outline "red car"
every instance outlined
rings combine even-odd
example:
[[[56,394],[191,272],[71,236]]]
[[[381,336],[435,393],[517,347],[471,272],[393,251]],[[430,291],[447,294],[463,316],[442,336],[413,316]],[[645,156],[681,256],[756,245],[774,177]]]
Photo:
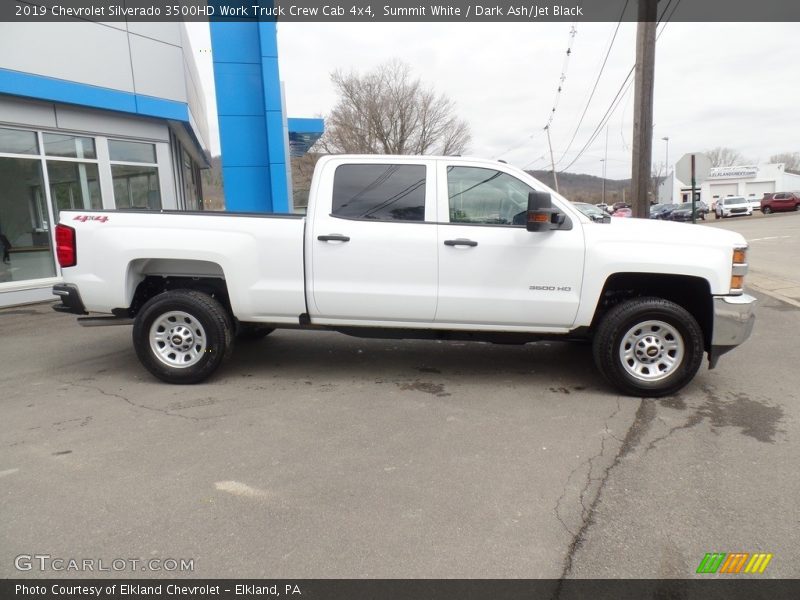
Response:
[[[632,217],[632,208],[622,207],[614,211],[611,216],[614,217],[625,217],[629,218]]]
[[[800,207],[800,194],[793,192],[783,192],[779,193],[766,193],[761,201],[761,210],[763,214],[769,214],[773,212],[788,211],[797,211]]]

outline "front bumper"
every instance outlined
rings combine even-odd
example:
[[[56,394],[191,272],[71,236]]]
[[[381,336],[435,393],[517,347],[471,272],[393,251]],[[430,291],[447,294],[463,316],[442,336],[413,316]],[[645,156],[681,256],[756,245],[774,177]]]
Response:
[[[738,346],[748,339],[752,331],[755,318],[754,309],[757,303],[757,299],[744,293],[738,296],[718,296],[713,298],[714,317],[711,345],[708,353],[709,357],[709,368],[714,368],[720,356]]]
[[[83,303],[77,287],[71,284],[58,284],[53,286],[52,293],[60,298],[62,303],[53,306],[54,311],[80,315],[84,315],[88,314]]]

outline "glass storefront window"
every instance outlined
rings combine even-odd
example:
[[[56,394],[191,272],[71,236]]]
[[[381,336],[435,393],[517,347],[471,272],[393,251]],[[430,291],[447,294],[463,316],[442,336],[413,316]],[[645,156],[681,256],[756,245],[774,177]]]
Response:
[[[134,162],[147,163],[156,164],[156,158],[155,145],[150,143],[132,142],[116,140],[109,140],[109,153],[111,161]]]
[[[157,148],[157,144],[137,141],[116,140],[64,132],[38,131],[0,127],[0,290],[16,287],[1,284],[55,277],[59,272],[54,258],[53,227],[63,210],[102,210],[104,206],[102,189],[113,189],[114,205],[118,208],[161,210],[162,206]],[[185,176],[186,196],[193,209],[201,206],[202,194],[198,184],[198,166],[190,160],[178,162]],[[111,181],[106,180],[110,171]]]
[[[0,234],[0,251],[3,255],[0,264],[0,282],[18,281],[51,277],[56,274],[51,239],[49,221],[44,191],[44,184],[40,160],[6,157],[0,157]]]
[[[156,210],[161,210],[161,201],[159,189],[158,167],[131,165],[115,165],[111,164],[115,203],[117,208],[132,208]]]
[[[35,155],[39,154],[38,142],[36,133],[32,131],[28,131],[0,128],[0,152],[16,154],[28,154]]]
[[[84,163],[48,160],[47,168],[55,219],[58,220],[58,215],[61,210],[84,209],[91,209],[98,210],[102,209],[102,200],[99,182],[98,166],[94,163]]]
[[[97,159],[94,139],[86,137],[47,133],[43,133],[43,137],[45,154],[49,156],[69,157],[83,159]]]

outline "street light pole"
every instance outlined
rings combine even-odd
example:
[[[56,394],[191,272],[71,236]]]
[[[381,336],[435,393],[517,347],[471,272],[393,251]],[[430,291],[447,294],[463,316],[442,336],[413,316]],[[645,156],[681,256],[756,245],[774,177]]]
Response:
[[[606,175],[607,156],[608,150],[608,124],[606,129],[605,148],[605,152],[603,160],[602,158],[603,168],[603,197],[602,201],[605,205]]]
[[[603,165],[602,174],[602,203],[605,204],[606,202],[606,159],[600,159],[600,161]]]
[[[666,181],[669,174],[669,135],[661,138],[666,143],[665,156],[665,167],[664,184],[666,187]],[[670,187],[670,194],[672,195],[674,184],[674,178],[672,184]],[[672,200],[672,198],[669,199]]]

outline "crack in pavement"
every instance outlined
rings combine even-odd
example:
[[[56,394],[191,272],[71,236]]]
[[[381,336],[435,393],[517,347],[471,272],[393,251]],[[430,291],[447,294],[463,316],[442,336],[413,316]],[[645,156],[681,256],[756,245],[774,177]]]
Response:
[[[585,503],[585,498],[587,493],[593,482],[599,479],[591,476],[594,468],[594,461],[604,456],[606,451],[606,441],[610,437],[622,443],[622,441],[613,434],[610,429],[609,424],[621,411],[620,397],[616,396],[616,408],[604,421],[604,434],[601,440],[601,448],[599,453],[592,456],[587,460],[582,462],[570,472],[554,508],[554,513],[563,528],[573,537],[577,534],[569,528],[563,519],[560,514],[560,507],[566,496],[570,481],[583,467],[588,466],[586,477],[586,483],[579,495],[579,501],[582,507],[581,516],[583,521],[589,509]]]
[[[644,450],[644,454],[648,454],[652,450],[656,448],[657,444],[667,439],[679,430],[688,429],[700,423],[704,418],[704,416],[700,414],[694,414],[689,417],[685,423],[671,427],[666,433],[653,439]]]
[[[165,409],[139,404],[120,394],[108,392],[97,386],[93,386],[80,383],[65,381],[61,381],[62,384],[73,387],[80,387],[86,389],[95,391],[105,396],[120,399],[124,401],[133,407],[160,413],[171,417],[175,417],[196,422],[219,418],[227,415],[220,415],[208,417],[197,417],[174,412],[169,409]]]
[[[593,480],[599,483],[593,499],[587,510],[582,510],[581,516],[582,522],[578,531],[574,533],[573,537],[564,560],[564,564],[560,578],[562,582],[571,572],[575,554],[580,547],[588,530],[592,523],[595,511],[601,498],[603,489],[613,469],[620,464],[621,460],[638,446],[643,436],[649,428],[656,414],[656,408],[654,402],[642,399],[635,415],[634,419],[623,440],[614,459],[603,471],[601,475]],[[561,584],[560,582],[554,597],[558,598],[561,592]],[[596,459],[600,457],[604,451],[604,445],[601,445],[601,453],[592,458]],[[592,479],[587,486],[591,484]]]

